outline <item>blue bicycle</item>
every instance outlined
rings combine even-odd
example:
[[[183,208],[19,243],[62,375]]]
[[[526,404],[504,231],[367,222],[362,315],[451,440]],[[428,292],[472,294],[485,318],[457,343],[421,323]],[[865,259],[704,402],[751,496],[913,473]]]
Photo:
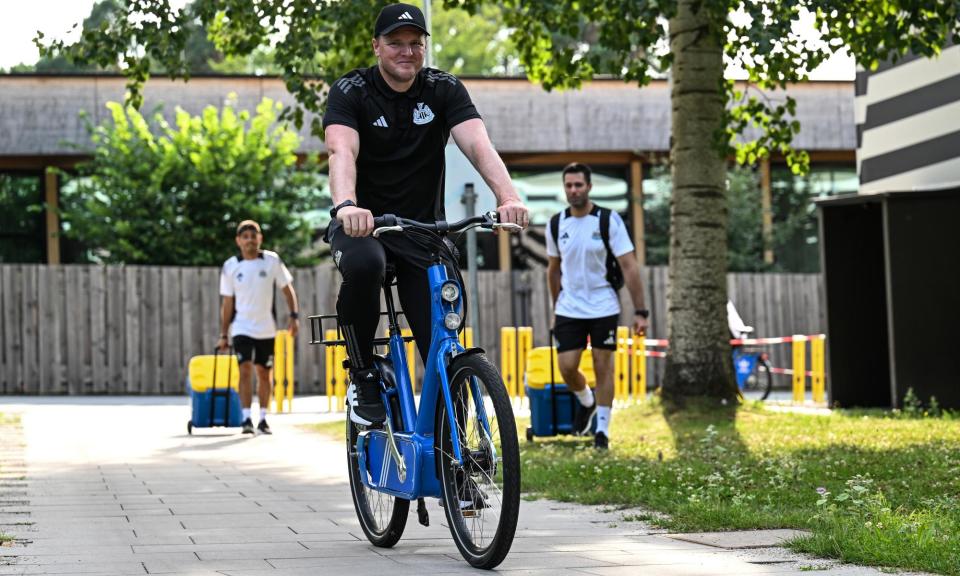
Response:
[[[374,339],[374,345],[387,347],[388,353],[374,356],[382,377],[382,396],[388,413],[383,428],[365,428],[346,419],[346,443],[352,499],[362,528],[369,541],[379,547],[393,547],[403,534],[411,501],[417,500],[420,524],[430,525],[424,498],[439,498],[456,545],[465,559],[474,567],[492,569],[501,563],[511,548],[518,520],[520,488],[520,466],[517,430],[511,404],[500,374],[481,348],[464,349],[456,337],[464,322],[465,297],[459,272],[451,279],[443,262],[457,262],[442,235],[477,226],[488,229],[520,227],[498,223],[496,211],[454,223],[422,223],[389,215],[375,218],[374,236],[390,233],[412,234],[430,245],[436,261],[428,270],[432,324],[432,337],[418,407],[409,373],[402,336],[393,297],[393,272],[389,266],[383,287],[389,337]],[[343,340],[317,340],[322,321],[337,315],[311,316],[312,344],[343,345]]]

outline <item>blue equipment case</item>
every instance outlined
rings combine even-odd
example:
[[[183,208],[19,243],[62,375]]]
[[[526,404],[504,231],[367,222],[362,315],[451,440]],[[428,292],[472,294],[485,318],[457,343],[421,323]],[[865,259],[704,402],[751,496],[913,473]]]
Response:
[[[528,441],[533,441],[534,437],[542,437],[555,436],[563,434],[574,434],[574,423],[576,415],[583,407],[566,385],[560,381],[553,367],[553,358],[556,354],[553,348],[553,334],[551,330],[550,335],[550,380],[541,387],[525,385],[525,391],[530,403],[531,424],[526,430],[526,437]],[[591,421],[590,433],[594,433],[596,429],[596,416]],[[528,369],[531,364],[528,360]]]
[[[242,423],[242,412],[238,388],[239,378],[239,368],[235,372],[236,359],[231,350],[229,354],[218,354],[191,357],[186,383],[187,391],[191,398],[191,419],[188,423],[188,434],[192,434],[193,428],[226,427],[240,427]],[[226,367],[226,380],[217,378],[218,366],[221,376]]]

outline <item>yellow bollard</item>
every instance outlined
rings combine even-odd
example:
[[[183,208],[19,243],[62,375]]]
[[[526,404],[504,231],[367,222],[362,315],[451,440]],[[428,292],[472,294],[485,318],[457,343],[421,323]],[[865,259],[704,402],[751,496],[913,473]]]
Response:
[[[817,403],[822,403],[826,402],[824,381],[825,377],[825,335],[817,335],[811,341],[811,355],[812,389],[813,401]]]
[[[517,387],[516,363],[517,329],[514,327],[501,327],[501,373],[507,392],[511,398],[515,398]]]
[[[635,401],[642,402],[646,401],[647,381],[647,372],[644,337],[635,337],[634,341],[635,343],[633,350],[632,357],[633,364],[632,369],[632,394]]]
[[[294,347],[292,335],[286,330],[278,330],[275,339],[274,364],[274,389],[273,400],[276,413],[282,413],[284,409],[284,400],[286,400],[287,412],[291,412],[295,377],[294,368]]]
[[[335,346],[325,345],[325,385],[324,390],[328,400],[328,412],[335,412],[335,404],[334,400],[335,396]],[[336,330],[332,329],[327,329],[324,334],[324,340],[332,340],[336,339]]]
[[[417,350],[415,341],[410,341],[405,343],[406,357],[411,385],[416,389],[416,368]],[[401,329],[402,336],[412,336],[412,330],[408,328]]]
[[[792,344],[793,360],[793,403],[802,403],[805,399],[805,383],[806,361],[806,338],[801,335],[794,335]]]
[[[460,333],[459,338],[460,344],[466,349],[472,348],[474,344],[473,343],[473,327],[465,327],[463,331]]]
[[[517,396],[522,400],[525,395],[524,384],[524,376],[526,372],[527,353],[533,348],[533,331],[532,327],[519,327],[517,330],[517,356],[518,360],[517,375]]]
[[[616,334],[616,348],[614,356],[614,385],[615,399],[623,401],[628,400],[629,368],[629,328],[622,326],[618,326]]]

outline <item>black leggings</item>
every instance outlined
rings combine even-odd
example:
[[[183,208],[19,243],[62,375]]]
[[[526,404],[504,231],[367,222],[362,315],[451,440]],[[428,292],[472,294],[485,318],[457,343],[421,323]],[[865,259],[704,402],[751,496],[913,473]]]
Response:
[[[348,341],[348,354],[357,369],[372,367],[373,348],[372,343],[380,318],[380,298],[387,262],[393,263],[397,280],[397,291],[401,308],[414,336],[421,359],[425,360],[429,351],[431,336],[431,310],[426,269],[435,263],[430,253],[437,251],[427,249],[400,233],[389,233],[381,239],[371,237],[351,237],[347,235],[336,220],[331,223],[328,235],[334,260],[343,278],[337,301],[337,314]],[[349,350],[352,335],[360,348],[354,353]],[[449,277],[456,277],[449,261],[447,266]]]

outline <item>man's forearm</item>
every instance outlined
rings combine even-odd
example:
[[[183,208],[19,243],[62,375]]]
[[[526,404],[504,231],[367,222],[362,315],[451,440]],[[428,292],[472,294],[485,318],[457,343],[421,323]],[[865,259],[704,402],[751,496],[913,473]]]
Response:
[[[229,328],[231,323],[233,310],[233,299],[229,297],[224,297],[221,309],[221,324],[220,335],[229,336]]]
[[[634,275],[632,279],[626,281],[635,309],[646,309],[643,292],[643,285],[638,275]]]
[[[340,153],[335,153],[330,155],[329,160],[329,165],[330,185],[333,205],[336,206],[347,200],[351,200],[356,202],[356,166],[355,159],[348,154]]]
[[[498,206],[510,201],[519,201],[520,199],[515,190],[506,168],[500,156],[489,143],[483,144],[477,143],[474,152],[474,165],[493,192],[497,200]]]
[[[299,308],[297,296],[292,286],[287,286],[283,291],[284,296],[290,313],[297,313],[299,310]]]
[[[553,305],[555,306],[559,296],[561,281],[561,273],[559,270],[555,272],[548,272],[548,286]]]

